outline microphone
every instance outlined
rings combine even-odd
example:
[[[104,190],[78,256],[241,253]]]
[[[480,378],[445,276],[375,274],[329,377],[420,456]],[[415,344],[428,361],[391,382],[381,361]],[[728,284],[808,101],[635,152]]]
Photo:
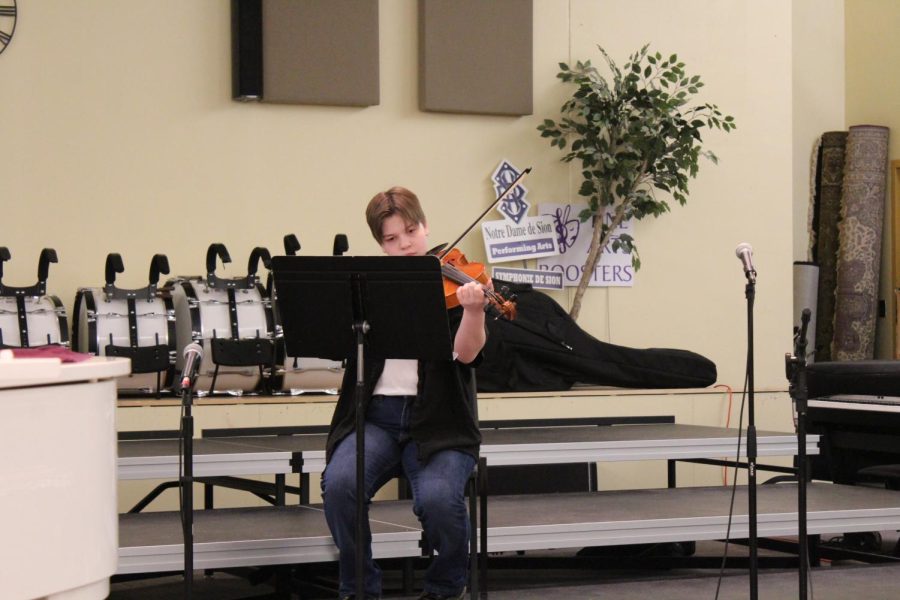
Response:
[[[755,284],[757,274],[752,263],[752,247],[749,243],[743,242],[736,247],[735,253],[741,262],[742,263],[744,272],[749,282]]]
[[[182,389],[191,387],[198,370],[203,357],[203,347],[195,341],[186,346],[183,352],[183,356],[185,360],[182,372],[182,378],[181,385]]]

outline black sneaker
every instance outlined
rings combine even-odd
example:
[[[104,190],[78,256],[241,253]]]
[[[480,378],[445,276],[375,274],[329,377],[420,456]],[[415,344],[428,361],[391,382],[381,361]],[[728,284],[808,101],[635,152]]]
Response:
[[[447,595],[442,595],[431,592],[423,592],[418,598],[418,600],[462,600],[465,596],[466,592],[466,588],[463,588],[463,590],[457,594]]]

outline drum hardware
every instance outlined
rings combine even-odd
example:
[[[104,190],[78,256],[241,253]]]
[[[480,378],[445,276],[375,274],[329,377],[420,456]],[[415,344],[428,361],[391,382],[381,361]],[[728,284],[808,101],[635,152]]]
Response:
[[[80,350],[107,356],[126,357],[131,360],[132,375],[127,378],[120,378],[118,384],[120,393],[154,394],[159,398],[163,389],[170,387],[174,378],[176,343],[175,310],[169,290],[158,288],[160,274],[169,274],[169,265],[166,255],[155,254],[151,260],[147,286],[135,289],[121,288],[115,285],[116,274],[124,272],[124,266],[120,253],[109,253],[105,265],[105,285],[101,288],[80,288],[75,299],[76,324],[73,328],[73,339]]]
[[[152,257],[151,261],[147,286],[136,289],[126,289],[115,286],[116,273],[124,273],[124,266],[120,253],[110,253],[107,257],[105,267],[105,284],[103,289],[106,301],[115,300],[142,299],[152,303],[157,296],[160,274],[166,274],[170,272],[167,257],[163,254],[156,254]]]
[[[259,262],[262,261],[266,269],[270,269],[271,259],[268,250],[262,247],[255,247],[252,251],[248,263],[247,276],[243,278],[220,278],[215,273],[216,257],[218,256],[224,264],[232,261],[224,244],[214,243],[209,246],[206,258],[206,284],[209,288],[222,289],[237,289],[248,290],[254,288],[259,282],[259,278],[256,274]]]
[[[294,234],[288,234],[284,236],[283,240],[285,251],[287,255],[296,255],[297,251],[301,250],[301,245],[296,235]]]
[[[267,298],[256,299],[252,298],[249,298],[245,300],[235,300],[235,305],[248,304],[263,304],[269,308],[271,305],[271,301]],[[204,299],[202,302],[204,303],[213,305],[217,304],[227,306],[231,304],[227,299],[223,300],[213,299]],[[195,298],[191,298],[187,300],[190,306],[195,307],[200,305],[201,301]],[[252,290],[246,289],[236,290],[246,294],[251,292]],[[213,289],[208,287],[203,287],[203,292],[209,292]],[[189,279],[182,278],[175,281],[185,281]]]
[[[2,283],[3,263],[11,259],[11,255],[7,247],[0,247],[0,297],[9,308],[0,308],[0,315],[16,314],[15,325],[8,325],[9,331],[16,330],[18,334],[18,347],[32,347],[36,345],[45,345],[57,344],[68,347],[69,343],[66,313],[63,304],[57,297],[46,295],[46,283],[49,272],[49,264],[59,262],[54,249],[44,248],[41,252],[39,258],[37,283],[31,286],[19,287],[8,286]],[[0,324],[0,344],[4,344],[2,333],[2,324]],[[6,340],[12,343],[11,336],[7,333]],[[14,302],[16,310],[11,310]],[[34,344],[38,339],[42,343]]]
[[[55,307],[51,308],[38,308],[29,312],[29,314],[40,315],[48,315],[50,314],[58,316],[66,316],[66,312],[64,308],[60,307]],[[0,315],[4,314],[17,315],[19,311],[8,310],[0,307]],[[28,297],[31,298],[39,298],[37,297]]]
[[[142,316],[154,318],[165,318],[166,320],[175,321],[174,312],[167,312],[163,313],[151,312],[141,313]],[[106,312],[102,315],[111,318],[128,318],[130,314],[126,313]],[[89,321],[96,321],[98,314],[96,310],[91,310],[86,312],[86,315]],[[84,290],[89,288],[80,288]]]
[[[333,247],[333,256],[341,256],[349,250],[349,243],[346,234],[336,234],[334,238]]]
[[[7,247],[0,247],[0,296],[27,296],[36,297],[46,295],[46,283],[49,272],[49,263],[58,263],[58,258],[55,250],[50,248],[44,248],[39,256],[38,275],[38,280],[36,284],[32,286],[17,288],[19,287],[4,286],[2,282],[3,270],[2,263],[11,260],[11,254]]]
[[[274,363],[274,345],[272,340],[260,337],[257,330],[257,338],[235,339],[213,338],[210,342],[215,368],[210,389],[214,390],[220,366],[244,367],[257,366],[261,382],[265,380],[264,366],[268,367]]]

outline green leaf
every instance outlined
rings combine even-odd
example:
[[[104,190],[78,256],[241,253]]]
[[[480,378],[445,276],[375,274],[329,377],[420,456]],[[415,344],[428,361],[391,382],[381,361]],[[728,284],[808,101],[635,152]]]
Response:
[[[582,183],[578,193],[583,196],[589,196],[595,193],[596,189],[592,180],[590,179],[585,179]]]

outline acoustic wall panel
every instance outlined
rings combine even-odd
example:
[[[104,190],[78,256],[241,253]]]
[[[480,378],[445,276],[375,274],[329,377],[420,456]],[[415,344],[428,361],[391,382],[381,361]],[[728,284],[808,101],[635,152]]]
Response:
[[[377,105],[380,99],[379,82],[379,37],[378,0],[262,0],[262,26],[263,102],[355,106]]]
[[[527,115],[533,113],[532,70],[532,28],[533,12],[531,0],[419,0],[419,109],[426,111],[510,115]]]

